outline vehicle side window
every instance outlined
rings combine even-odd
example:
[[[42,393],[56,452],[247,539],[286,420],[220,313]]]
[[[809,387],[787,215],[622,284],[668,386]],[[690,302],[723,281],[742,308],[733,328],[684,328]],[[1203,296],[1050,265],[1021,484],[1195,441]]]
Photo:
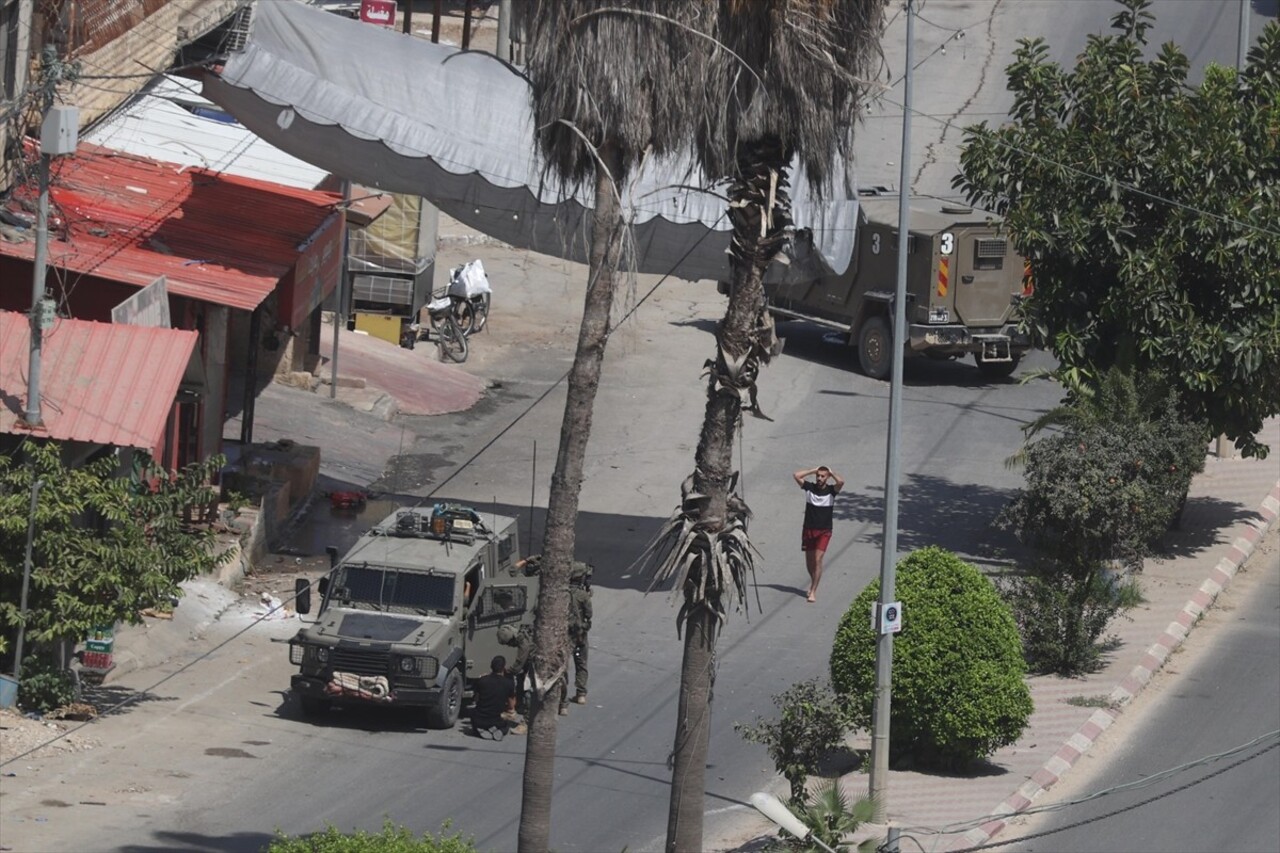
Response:
[[[1003,268],[1003,263],[1007,250],[1007,242],[1002,239],[976,239],[974,243],[974,259],[973,263],[974,269],[983,270],[999,270]]]
[[[508,535],[498,540],[498,566],[505,566],[511,564],[514,548],[514,536]]]
[[[517,585],[513,586],[495,586],[491,585],[485,589],[481,596],[481,609],[485,622],[498,622],[523,614],[528,607],[526,587]]]
[[[464,578],[464,598],[463,605],[465,609],[470,607],[480,584],[482,565],[478,564],[469,569]]]

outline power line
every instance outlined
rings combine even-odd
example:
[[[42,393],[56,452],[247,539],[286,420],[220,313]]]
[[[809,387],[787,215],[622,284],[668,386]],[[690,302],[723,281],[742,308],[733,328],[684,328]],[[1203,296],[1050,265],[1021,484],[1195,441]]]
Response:
[[[964,848],[954,853],[975,853],[979,851],[993,849],[1020,842],[1048,836],[1079,827],[1096,823],[1145,806],[1201,784],[1222,775],[1239,766],[1262,756],[1280,746],[1280,743],[1272,743],[1256,753],[1243,757],[1213,772],[1162,793],[1094,817],[1078,821],[1053,829],[1031,834]],[[1120,786],[1111,792],[1120,791],[1124,786]],[[989,815],[983,822],[991,820]],[[1021,814],[1033,813],[1029,811]]]

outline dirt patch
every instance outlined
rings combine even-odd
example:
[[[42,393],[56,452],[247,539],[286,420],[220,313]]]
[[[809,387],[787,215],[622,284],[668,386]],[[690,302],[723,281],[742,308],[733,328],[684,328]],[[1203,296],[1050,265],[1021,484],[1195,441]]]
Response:
[[[84,733],[81,723],[31,719],[13,709],[1,709],[0,714],[0,765],[20,757],[27,759],[39,759],[61,754],[87,751],[99,746],[100,742]],[[11,768],[4,768],[0,773],[8,774]]]

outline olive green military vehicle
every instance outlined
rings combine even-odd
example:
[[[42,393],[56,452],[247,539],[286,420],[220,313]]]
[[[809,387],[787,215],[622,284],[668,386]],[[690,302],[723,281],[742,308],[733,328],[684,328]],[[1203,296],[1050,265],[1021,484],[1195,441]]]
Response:
[[[927,199],[915,199],[910,207],[907,270],[907,340],[903,342],[906,352],[944,359],[972,355],[983,374],[993,377],[1009,376],[1030,347],[1030,340],[1018,330],[1019,307],[1028,286],[1023,258],[1016,254],[1006,232],[999,231],[989,215]],[[892,305],[896,286],[898,255],[898,198],[870,195],[860,198],[860,216],[852,264],[843,275],[780,285],[770,292],[769,307],[775,317],[810,321],[845,333],[864,373],[881,380],[891,371]]]
[[[331,548],[332,569],[315,585],[322,600],[315,620],[290,639],[290,661],[300,669],[291,679],[292,692],[305,715],[321,714],[334,705],[422,707],[428,728],[450,728],[456,723],[469,682],[488,673],[491,658],[506,651],[497,640],[498,628],[532,622],[538,594],[538,578],[515,567],[519,559],[516,519],[482,514],[462,505],[438,504],[433,507],[401,509],[370,529],[339,562]],[[303,615],[311,610],[311,583],[301,578],[297,583],[296,609]]]

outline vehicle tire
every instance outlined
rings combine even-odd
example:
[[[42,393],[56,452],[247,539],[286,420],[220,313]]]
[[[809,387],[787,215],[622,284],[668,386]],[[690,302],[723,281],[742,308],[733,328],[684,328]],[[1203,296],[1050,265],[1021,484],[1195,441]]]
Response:
[[[450,671],[434,704],[427,708],[427,724],[429,728],[438,729],[450,729],[456,724],[459,717],[463,698],[464,686],[462,674],[455,668]]]
[[[468,336],[474,331],[478,330],[476,326],[476,315],[472,304],[468,299],[461,297],[453,297],[452,312],[454,320],[463,335]]]
[[[306,696],[298,696],[300,710],[305,717],[317,717],[326,714],[331,708],[331,703],[329,700]]]
[[[879,380],[885,379],[889,375],[892,365],[892,338],[886,318],[882,315],[874,315],[865,320],[858,334],[858,358],[861,369],[868,377]]]
[[[469,351],[467,340],[450,313],[439,328],[437,334],[437,341],[440,353],[440,360],[461,363],[466,361]]]
[[[984,377],[991,379],[1001,379],[1009,377],[1017,368],[1022,357],[1018,354],[1013,354],[1010,361],[985,361],[976,352],[974,356],[976,365]]]
[[[486,324],[491,302],[491,294],[485,293],[471,301],[473,312],[475,318],[473,332],[480,332],[484,330]]]

